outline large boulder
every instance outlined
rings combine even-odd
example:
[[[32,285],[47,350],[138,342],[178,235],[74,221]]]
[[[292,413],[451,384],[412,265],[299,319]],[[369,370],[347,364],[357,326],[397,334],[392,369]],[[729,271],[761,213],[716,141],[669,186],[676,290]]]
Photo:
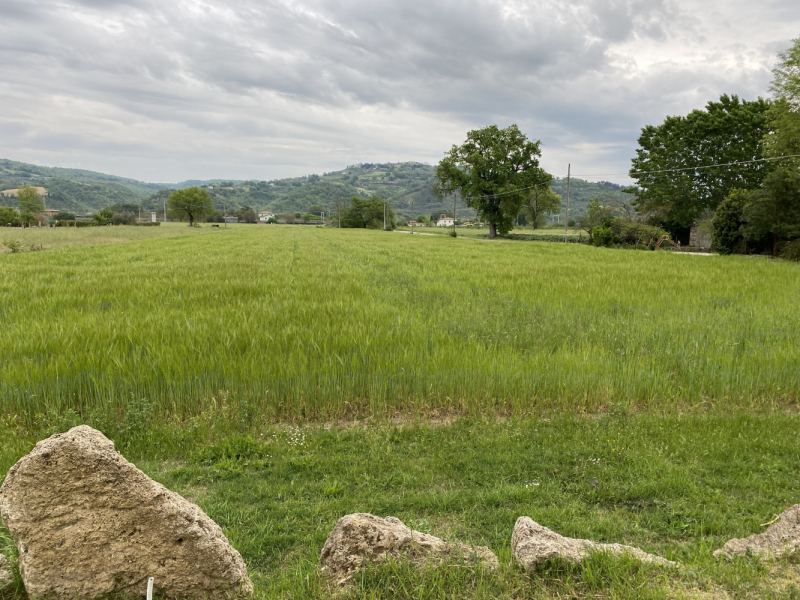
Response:
[[[753,535],[743,539],[731,539],[720,549],[715,552],[714,556],[718,557],[724,555],[730,557],[751,553],[754,555],[766,558],[777,558],[785,554],[800,550],[800,503],[791,507],[779,515],[776,522],[762,533]]]
[[[1,590],[10,584],[13,580],[13,576],[10,561],[4,555],[0,555],[0,590]]]
[[[111,594],[123,596],[145,596],[148,577],[154,577],[156,593],[170,597],[217,599],[249,594],[253,589],[240,554],[230,546],[221,529],[198,507],[153,481],[115,451],[113,443],[99,432],[87,426],[80,426],[42,441],[26,456],[10,469],[0,490],[0,517],[13,537],[19,552],[19,568],[29,596],[83,600]]]
[[[483,563],[487,567],[496,569],[499,563],[497,557],[486,547],[473,547],[461,544],[451,544],[431,535],[412,530],[398,519],[394,517],[381,518],[367,513],[356,513],[340,518],[327,540],[321,553],[320,568],[341,585],[345,584],[356,570],[366,561],[380,561],[390,557],[405,557],[415,560],[441,559],[450,556],[458,556]]]
[[[523,516],[518,518],[512,534],[512,553],[514,560],[528,570],[532,570],[538,565],[549,562],[555,559],[561,559],[573,563],[578,563],[593,552],[606,552],[618,555],[626,554],[644,562],[653,563],[665,566],[675,566],[675,563],[664,558],[652,555],[634,547],[617,544],[609,544],[599,543],[588,540],[568,538],[564,537],[537,523],[528,517]]]

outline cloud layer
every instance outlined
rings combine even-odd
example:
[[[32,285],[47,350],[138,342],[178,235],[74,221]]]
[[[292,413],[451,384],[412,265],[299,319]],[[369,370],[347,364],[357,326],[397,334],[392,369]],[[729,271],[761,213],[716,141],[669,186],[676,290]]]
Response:
[[[39,164],[87,168],[152,181],[218,177],[265,179],[338,169],[355,162],[413,160],[435,162],[472,127],[517,123],[530,137],[543,140],[543,166],[562,176],[569,161],[580,175],[622,182],[635,148],[640,127],[704,105],[724,92],[751,98],[766,94],[775,54],[800,33],[795,0],[691,2],[687,0],[586,0],[582,2],[461,0],[339,0],[177,0],[169,3],[152,0],[0,0],[0,156]]]

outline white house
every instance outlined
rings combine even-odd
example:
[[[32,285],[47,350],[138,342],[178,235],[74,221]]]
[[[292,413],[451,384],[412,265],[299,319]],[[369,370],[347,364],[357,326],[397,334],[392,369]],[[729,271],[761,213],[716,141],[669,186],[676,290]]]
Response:
[[[438,227],[452,227],[454,224],[454,218],[442,215],[435,225]]]
[[[258,214],[258,218],[259,222],[263,222],[276,221],[274,213],[267,211],[260,211]]]

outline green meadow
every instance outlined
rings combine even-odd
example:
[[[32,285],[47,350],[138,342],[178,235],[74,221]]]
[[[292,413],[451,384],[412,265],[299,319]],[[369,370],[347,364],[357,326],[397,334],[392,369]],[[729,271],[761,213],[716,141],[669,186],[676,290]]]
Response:
[[[797,399],[800,388],[800,264],[762,259],[616,250],[543,242],[483,241],[360,230],[241,225],[225,228],[97,228],[14,232],[17,239],[34,235],[47,250],[0,255],[0,468],[2,474],[40,439],[84,422],[105,432],[123,454],[157,481],[195,501],[219,524],[247,562],[259,598],[327,598],[337,594],[315,568],[323,543],[339,517],[355,511],[397,516],[415,528],[451,540],[490,546],[501,558],[496,574],[456,562],[426,568],[400,561],[370,565],[341,596],[348,599],[765,598],[800,599],[800,560],[714,559],[711,554],[728,539],[757,533],[780,512],[800,501]],[[558,563],[527,574],[511,563],[510,538],[515,519],[524,514],[566,536],[631,544],[680,562],[673,570],[598,554],[578,567]],[[14,559],[16,551],[6,530],[0,528],[0,552]],[[25,592],[19,579],[0,596],[22,600]]]
[[[0,256],[0,402],[5,410],[30,422],[39,415],[124,409],[133,400],[148,399],[160,415],[189,417],[221,403],[277,418],[321,419],[401,413],[504,411],[535,411],[545,408],[595,411],[614,404],[663,409],[712,403],[734,406],[795,404],[800,388],[800,347],[796,342],[800,324],[800,265],[761,259],[624,251],[552,243],[478,242],[441,237],[286,226],[241,226],[110,245],[89,245]]]

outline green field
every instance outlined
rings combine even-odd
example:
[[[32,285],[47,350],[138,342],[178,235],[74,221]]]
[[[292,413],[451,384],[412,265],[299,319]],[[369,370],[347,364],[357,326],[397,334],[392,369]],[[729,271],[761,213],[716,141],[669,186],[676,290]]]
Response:
[[[793,404],[800,389],[800,348],[795,341],[800,324],[800,265],[762,260],[621,251],[551,243],[475,242],[440,237],[311,228],[243,226],[106,246],[96,245],[1,256],[0,313],[4,327],[0,336],[0,401],[5,410],[33,419],[38,414],[123,408],[131,399],[148,398],[162,415],[192,416],[221,402],[277,417],[322,418],[402,412],[493,410],[533,412],[543,408],[596,409],[614,404],[665,409],[719,402],[727,406]]]
[[[423,571],[404,562],[368,567],[345,597],[362,599],[537,598],[768,598],[795,600],[800,596],[800,561],[716,560],[710,555],[730,537],[750,535],[798,500],[800,353],[800,264],[761,259],[627,251],[541,242],[487,241],[297,226],[237,226],[221,229],[170,226],[163,228],[93,228],[67,233],[57,230],[13,231],[27,245],[40,244],[52,250],[0,255],[0,473],[5,471],[43,437],[85,422],[105,432],[126,456],[154,478],[198,503],[223,529],[248,564],[259,598],[326,598],[332,594],[315,567],[324,540],[340,515],[361,511],[396,516],[421,530],[449,539],[490,546],[501,559],[496,575],[454,563]],[[519,515],[527,515],[564,535],[632,544],[681,562],[676,571],[598,555],[578,568],[557,564],[530,576],[510,564],[510,531]],[[16,549],[0,527],[0,553],[13,557]],[[0,594],[23,600],[20,583]]]
[[[544,241],[552,241],[563,240],[564,234],[564,228],[542,228],[534,229],[528,226],[516,226],[504,239],[524,241],[536,241],[540,239]],[[489,239],[489,226],[478,226],[466,227],[456,226],[457,237],[484,239]],[[442,235],[452,235],[453,227],[424,227],[414,227],[414,233]],[[586,240],[588,235],[572,228],[568,232],[569,239],[576,241],[580,239]],[[396,231],[411,232],[411,227],[398,227]]]

